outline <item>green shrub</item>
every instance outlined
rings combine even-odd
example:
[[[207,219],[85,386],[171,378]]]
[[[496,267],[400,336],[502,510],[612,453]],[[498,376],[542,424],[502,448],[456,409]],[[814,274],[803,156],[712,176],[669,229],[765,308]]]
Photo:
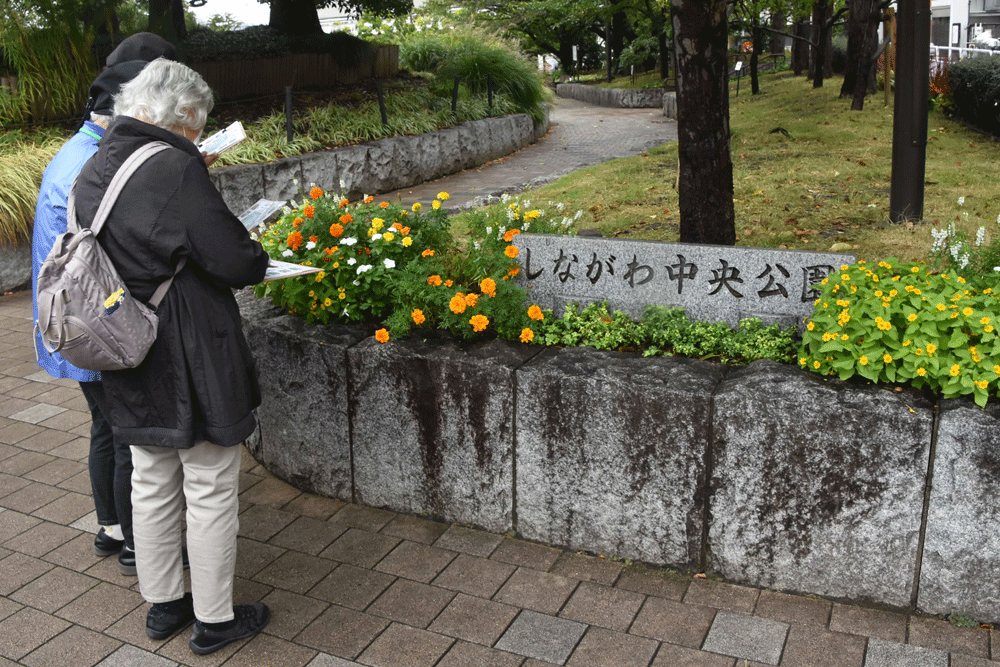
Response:
[[[832,71],[836,74],[841,75],[845,74],[847,58],[847,39],[846,35],[840,35],[833,38],[832,42],[831,59],[831,65]]]
[[[1000,136],[1000,57],[976,57],[962,60],[951,64],[949,71],[949,79],[955,114],[964,121],[981,129],[995,136]]]
[[[1000,300],[991,288],[979,290],[970,287],[966,280],[953,271],[935,273],[922,263],[897,263],[890,259],[871,269],[863,262],[842,268],[823,282],[823,290],[807,325],[799,355],[799,365],[819,373],[847,378],[859,375],[873,382],[890,383],[909,383],[918,388],[925,387],[947,398],[972,394],[979,405],[985,405],[989,395],[996,393],[1000,367],[994,363],[1000,353],[1000,341],[994,328],[1000,319]]]
[[[233,31],[215,31],[205,27],[200,27],[190,32],[185,45],[187,59],[192,62],[238,60],[276,57],[291,52],[290,40],[267,26],[259,25]]]
[[[432,73],[438,70],[453,46],[448,39],[436,33],[420,32],[408,38],[400,44],[399,61],[399,66],[403,69],[413,72],[425,72]]]

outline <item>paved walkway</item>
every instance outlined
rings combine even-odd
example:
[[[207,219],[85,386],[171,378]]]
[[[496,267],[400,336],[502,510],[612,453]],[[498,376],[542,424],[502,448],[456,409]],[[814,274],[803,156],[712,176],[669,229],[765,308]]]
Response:
[[[728,584],[565,551],[500,535],[304,494],[272,476],[245,454],[241,475],[241,522],[236,589],[239,602],[263,600],[273,608],[273,620],[262,635],[200,658],[188,650],[188,629],[163,642],[150,641],[143,632],[147,606],[137,591],[137,579],[120,576],[115,559],[93,555],[94,516],[86,463],[89,444],[89,413],[76,383],[52,379],[34,363],[30,294],[24,291],[0,297],[0,667],[23,665],[33,667],[168,667],[177,665],[243,667],[541,667],[554,664],[575,667],[747,667],[765,665],[799,667],[1000,667],[1000,635],[993,631],[956,627],[943,621]],[[501,164],[512,173],[521,158],[551,165],[556,159],[526,152]],[[636,119],[636,112],[596,110],[596,118]],[[573,103],[578,132],[587,134],[585,115]],[[448,189],[456,197],[459,189],[439,182],[432,190]],[[548,143],[570,128],[559,124]],[[492,169],[479,177],[497,184]]]
[[[571,99],[557,98],[550,114],[551,129],[546,137],[514,154],[488,164],[434,181],[380,195],[391,201],[399,200],[408,205],[417,202],[427,205],[444,189],[451,197],[447,203],[451,210],[459,209],[489,195],[519,192],[529,187],[537,187],[554,181],[575,170],[617,158],[633,156],[651,148],[677,139],[676,122],[664,117],[661,109],[617,109],[597,107]]]

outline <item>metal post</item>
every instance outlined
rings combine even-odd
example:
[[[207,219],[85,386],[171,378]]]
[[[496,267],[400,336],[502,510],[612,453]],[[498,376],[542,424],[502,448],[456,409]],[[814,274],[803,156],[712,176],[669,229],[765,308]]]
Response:
[[[454,80],[453,94],[452,101],[452,111],[453,115],[457,115],[457,104],[459,89],[460,77],[456,76]]]
[[[376,78],[376,89],[383,127],[388,127],[387,111],[384,98],[384,94],[381,82],[382,81]]]
[[[487,79],[488,104],[488,108],[492,111],[493,105],[493,83],[492,74],[488,74]]]
[[[923,219],[925,166],[928,122],[930,19],[929,2],[900,2],[897,7],[896,24],[897,45],[890,203],[890,222],[897,223]]]
[[[285,104],[286,126],[286,138],[288,143],[292,143],[294,132],[292,118],[292,86],[286,86],[285,91]]]

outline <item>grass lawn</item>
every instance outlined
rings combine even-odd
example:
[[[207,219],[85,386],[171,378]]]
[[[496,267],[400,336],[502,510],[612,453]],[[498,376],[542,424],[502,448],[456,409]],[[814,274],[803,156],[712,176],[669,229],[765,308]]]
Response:
[[[848,251],[865,260],[924,258],[932,242],[930,228],[953,222],[973,237],[978,226],[987,226],[987,241],[999,233],[1000,195],[996,184],[1000,145],[997,139],[972,131],[936,112],[930,114],[925,179],[924,222],[914,225],[895,225],[888,223],[892,143],[892,106],[886,106],[883,92],[868,98],[863,112],[850,111],[850,99],[839,100],[840,78],[827,79],[825,87],[814,90],[809,80],[786,71],[761,76],[761,93],[753,97],[743,85],[737,98],[732,83],[730,105],[738,245],[746,246]],[[636,157],[621,159],[580,170],[530,194],[533,202],[564,201],[571,210],[583,209],[586,213],[579,226],[598,228],[605,237],[678,241],[677,146],[669,143]]]

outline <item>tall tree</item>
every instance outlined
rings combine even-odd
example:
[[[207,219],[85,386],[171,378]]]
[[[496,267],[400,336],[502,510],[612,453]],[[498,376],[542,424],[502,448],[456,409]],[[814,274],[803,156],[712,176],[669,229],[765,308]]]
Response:
[[[318,16],[318,9],[334,7],[347,14],[358,15],[365,12],[380,16],[396,16],[408,13],[413,7],[413,0],[257,0],[270,5],[269,26],[281,33],[292,36],[299,36],[322,33],[322,29]]]
[[[733,198],[733,180],[730,144],[728,71],[728,0],[671,0],[672,19],[677,53],[677,96],[679,172],[680,241],[728,245],[735,244],[735,216]]]
[[[184,0],[149,0],[149,20],[148,31],[159,35],[176,45],[187,38],[187,31],[184,19]]]
[[[840,93],[841,97],[852,96],[852,110],[862,110],[865,96],[874,86],[873,72],[878,48],[877,32],[889,0],[849,0],[847,61],[845,71],[845,76]]]

